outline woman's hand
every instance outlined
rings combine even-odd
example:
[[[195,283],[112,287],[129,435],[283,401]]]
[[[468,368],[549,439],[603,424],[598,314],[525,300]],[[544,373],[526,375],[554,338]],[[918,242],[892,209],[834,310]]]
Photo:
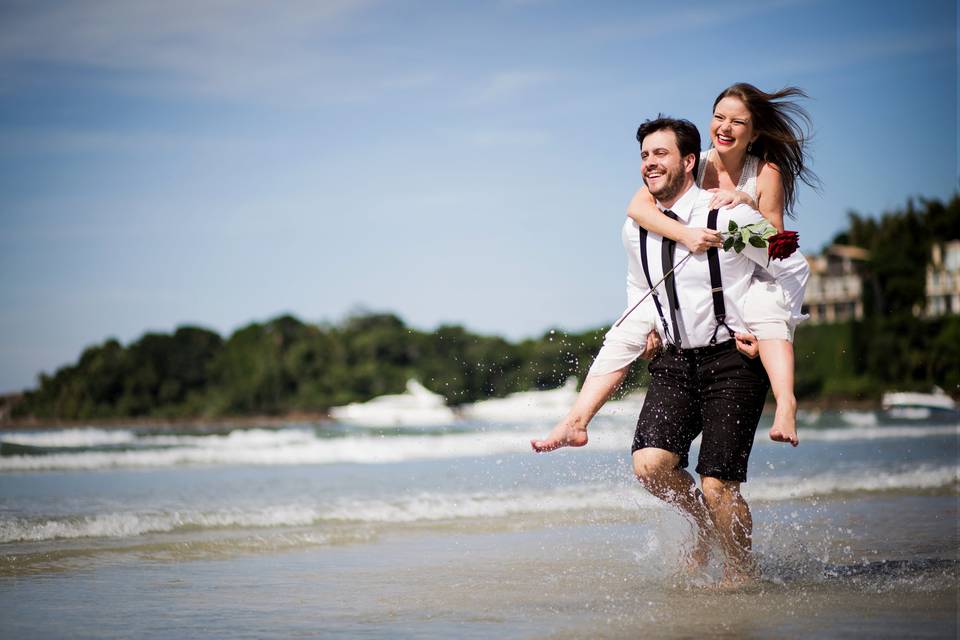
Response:
[[[646,337],[644,352],[640,356],[641,359],[651,360],[658,354],[662,346],[662,343],[658,333],[656,330],[652,330]]]
[[[683,230],[682,234],[681,241],[691,253],[698,254],[703,252],[712,247],[718,247],[722,246],[723,242],[721,234],[717,231],[706,228],[696,227],[688,227]]]
[[[709,209],[714,209],[729,206],[734,206],[740,204],[746,204],[756,210],[757,206],[753,199],[746,193],[741,191],[710,189],[709,191],[714,194],[709,205]]]
[[[759,354],[759,346],[756,338],[753,334],[745,333],[735,333],[734,339],[735,337],[736,348],[742,353],[751,359],[756,358]]]

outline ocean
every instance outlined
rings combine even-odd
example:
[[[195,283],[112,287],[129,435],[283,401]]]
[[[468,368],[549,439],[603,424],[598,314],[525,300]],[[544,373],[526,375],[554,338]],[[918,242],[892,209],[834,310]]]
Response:
[[[823,413],[801,423],[799,448],[768,441],[769,415],[760,423],[744,493],[755,514],[754,545],[763,576],[755,585],[731,592],[716,587],[721,568],[715,561],[702,576],[679,570],[692,531],[682,517],[647,494],[631,475],[629,451],[635,415],[603,416],[594,421],[589,446],[537,455],[530,452],[529,439],[546,435],[550,423],[466,423],[432,428],[368,429],[336,424],[290,424],[281,428],[79,428],[0,432],[0,637],[9,638],[361,637],[366,638],[689,638],[956,638],[958,633],[958,520],[960,423],[885,423],[871,413]]]

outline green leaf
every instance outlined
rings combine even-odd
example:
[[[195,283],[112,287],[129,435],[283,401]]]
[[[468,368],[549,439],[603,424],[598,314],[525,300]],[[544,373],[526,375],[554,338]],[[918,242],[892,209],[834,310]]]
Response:
[[[734,250],[738,253],[742,252],[746,245],[739,237],[735,239],[734,246]]]
[[[723,246],[723,251],[729,251],[734,245],[735,239],[732,235],[724,241]]]
[[[733,220],[730,220],[729,223],[728,227],[728,231],[731,233],[735,233],[738,231],[738,227],[737,223]]]
[[[751,229],[743,228],[742,226],[740,235],[742,242],[745,243],[749,241],[749,239],[752,235]]]
[[[759,236],[752,236],[749,238],[749,242],[753,247],[763,248],[767,246],[766,240]]]

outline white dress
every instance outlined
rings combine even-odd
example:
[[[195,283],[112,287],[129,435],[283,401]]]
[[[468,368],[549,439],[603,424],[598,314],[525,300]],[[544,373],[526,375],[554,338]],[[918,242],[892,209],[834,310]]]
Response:
[[[795,325],[806,317],[800,313],[803,291],[788,300],[783,288],[765,271],[757,267],[743,306],[744,320],[749,330],[760,340],[778,339],[792,341]],[[611,373],[631,364],[644,351],[647,335],[654,330],[659,317],[650,297],[635,308],[637,300],[628,300],[628,307],[607,333],[602,347],[588,372],[588,376]],[[736,190],[745,192],[756,201],[759,160],[756,156],[748,155]],[[622,239],[626,250],[631,251],[629,234],[635,233],[629,217],[622,228]],[[696,185],[701,186],[710,150],[701,153]],[[801,252],[797,251],[786,261],[805,260]]]

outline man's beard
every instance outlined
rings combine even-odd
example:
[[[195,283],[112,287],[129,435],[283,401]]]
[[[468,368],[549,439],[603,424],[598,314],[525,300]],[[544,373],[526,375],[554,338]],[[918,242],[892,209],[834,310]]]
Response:
[[[676,197],[680,192],[684,184],[685,174],[683,165],[673,168],[667,169],[667,179],[661,189],[657,192],[650,190],[651,195],[658,201],[669,201]]]

